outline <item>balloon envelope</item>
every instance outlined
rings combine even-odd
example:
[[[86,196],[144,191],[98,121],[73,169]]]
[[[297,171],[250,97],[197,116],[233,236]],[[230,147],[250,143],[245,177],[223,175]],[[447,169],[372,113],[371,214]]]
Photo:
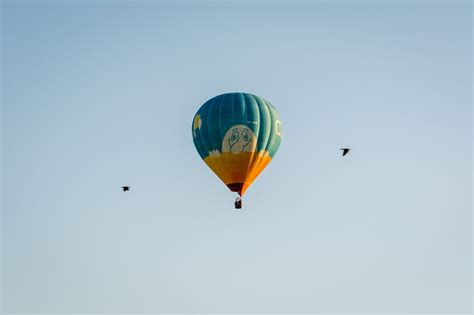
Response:
[[[216,175],[228,186],[230,190],[238,193],[242,196],[255,179],[268,164],[276,153],[281,141],[281,122],[277,111],[271,103],[258,96],[247,93],[227,93],[213,98],[204,103],[194,116],[192,126],[193,142],[200,156]]]

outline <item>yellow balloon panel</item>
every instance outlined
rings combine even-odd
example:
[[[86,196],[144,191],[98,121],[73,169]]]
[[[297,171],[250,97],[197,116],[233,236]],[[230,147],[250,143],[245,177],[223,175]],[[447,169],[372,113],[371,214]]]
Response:
[[[218,152],[212,153],[205,158],[204,160],[214,173],[233,191],[238,192],[242,197],[246,190],[272,159],[266,150],[258,152],[240,152],[238,155],[231,152]]]

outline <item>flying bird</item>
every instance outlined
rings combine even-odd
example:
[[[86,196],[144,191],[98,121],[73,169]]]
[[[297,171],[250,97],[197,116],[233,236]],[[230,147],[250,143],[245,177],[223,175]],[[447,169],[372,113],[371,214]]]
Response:
[[[342,152],[343,150],[342,156],[344,156],[352,149],[348,148],[341,148]]]
[[[129,191],[130,189],[130,187],[128,186],[122,186],[123,191],[126,192],[124,191]]]

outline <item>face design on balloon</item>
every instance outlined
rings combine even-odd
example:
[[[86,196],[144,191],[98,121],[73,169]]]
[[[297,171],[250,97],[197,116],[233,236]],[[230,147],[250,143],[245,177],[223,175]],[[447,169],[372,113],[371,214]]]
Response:
[[[244,125],[235,125],[230,128],[226,133],[223,140],[222,145],[222,152],[231,152],[234,154],[238,154],[242,152],[253,152],[255,151],[257,139],[251,129]]]

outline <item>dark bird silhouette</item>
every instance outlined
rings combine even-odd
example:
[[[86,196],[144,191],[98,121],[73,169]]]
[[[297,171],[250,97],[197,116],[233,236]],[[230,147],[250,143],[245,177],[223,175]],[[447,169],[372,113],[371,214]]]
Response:
[[[124,191],[129,191],[130,189],[130,187],[128,186],[122,186],[123,191],[126,192]]]
[[[342,156],[344,156],[352,149],[348,148],[341,148],[342,152],[343,150]]]

